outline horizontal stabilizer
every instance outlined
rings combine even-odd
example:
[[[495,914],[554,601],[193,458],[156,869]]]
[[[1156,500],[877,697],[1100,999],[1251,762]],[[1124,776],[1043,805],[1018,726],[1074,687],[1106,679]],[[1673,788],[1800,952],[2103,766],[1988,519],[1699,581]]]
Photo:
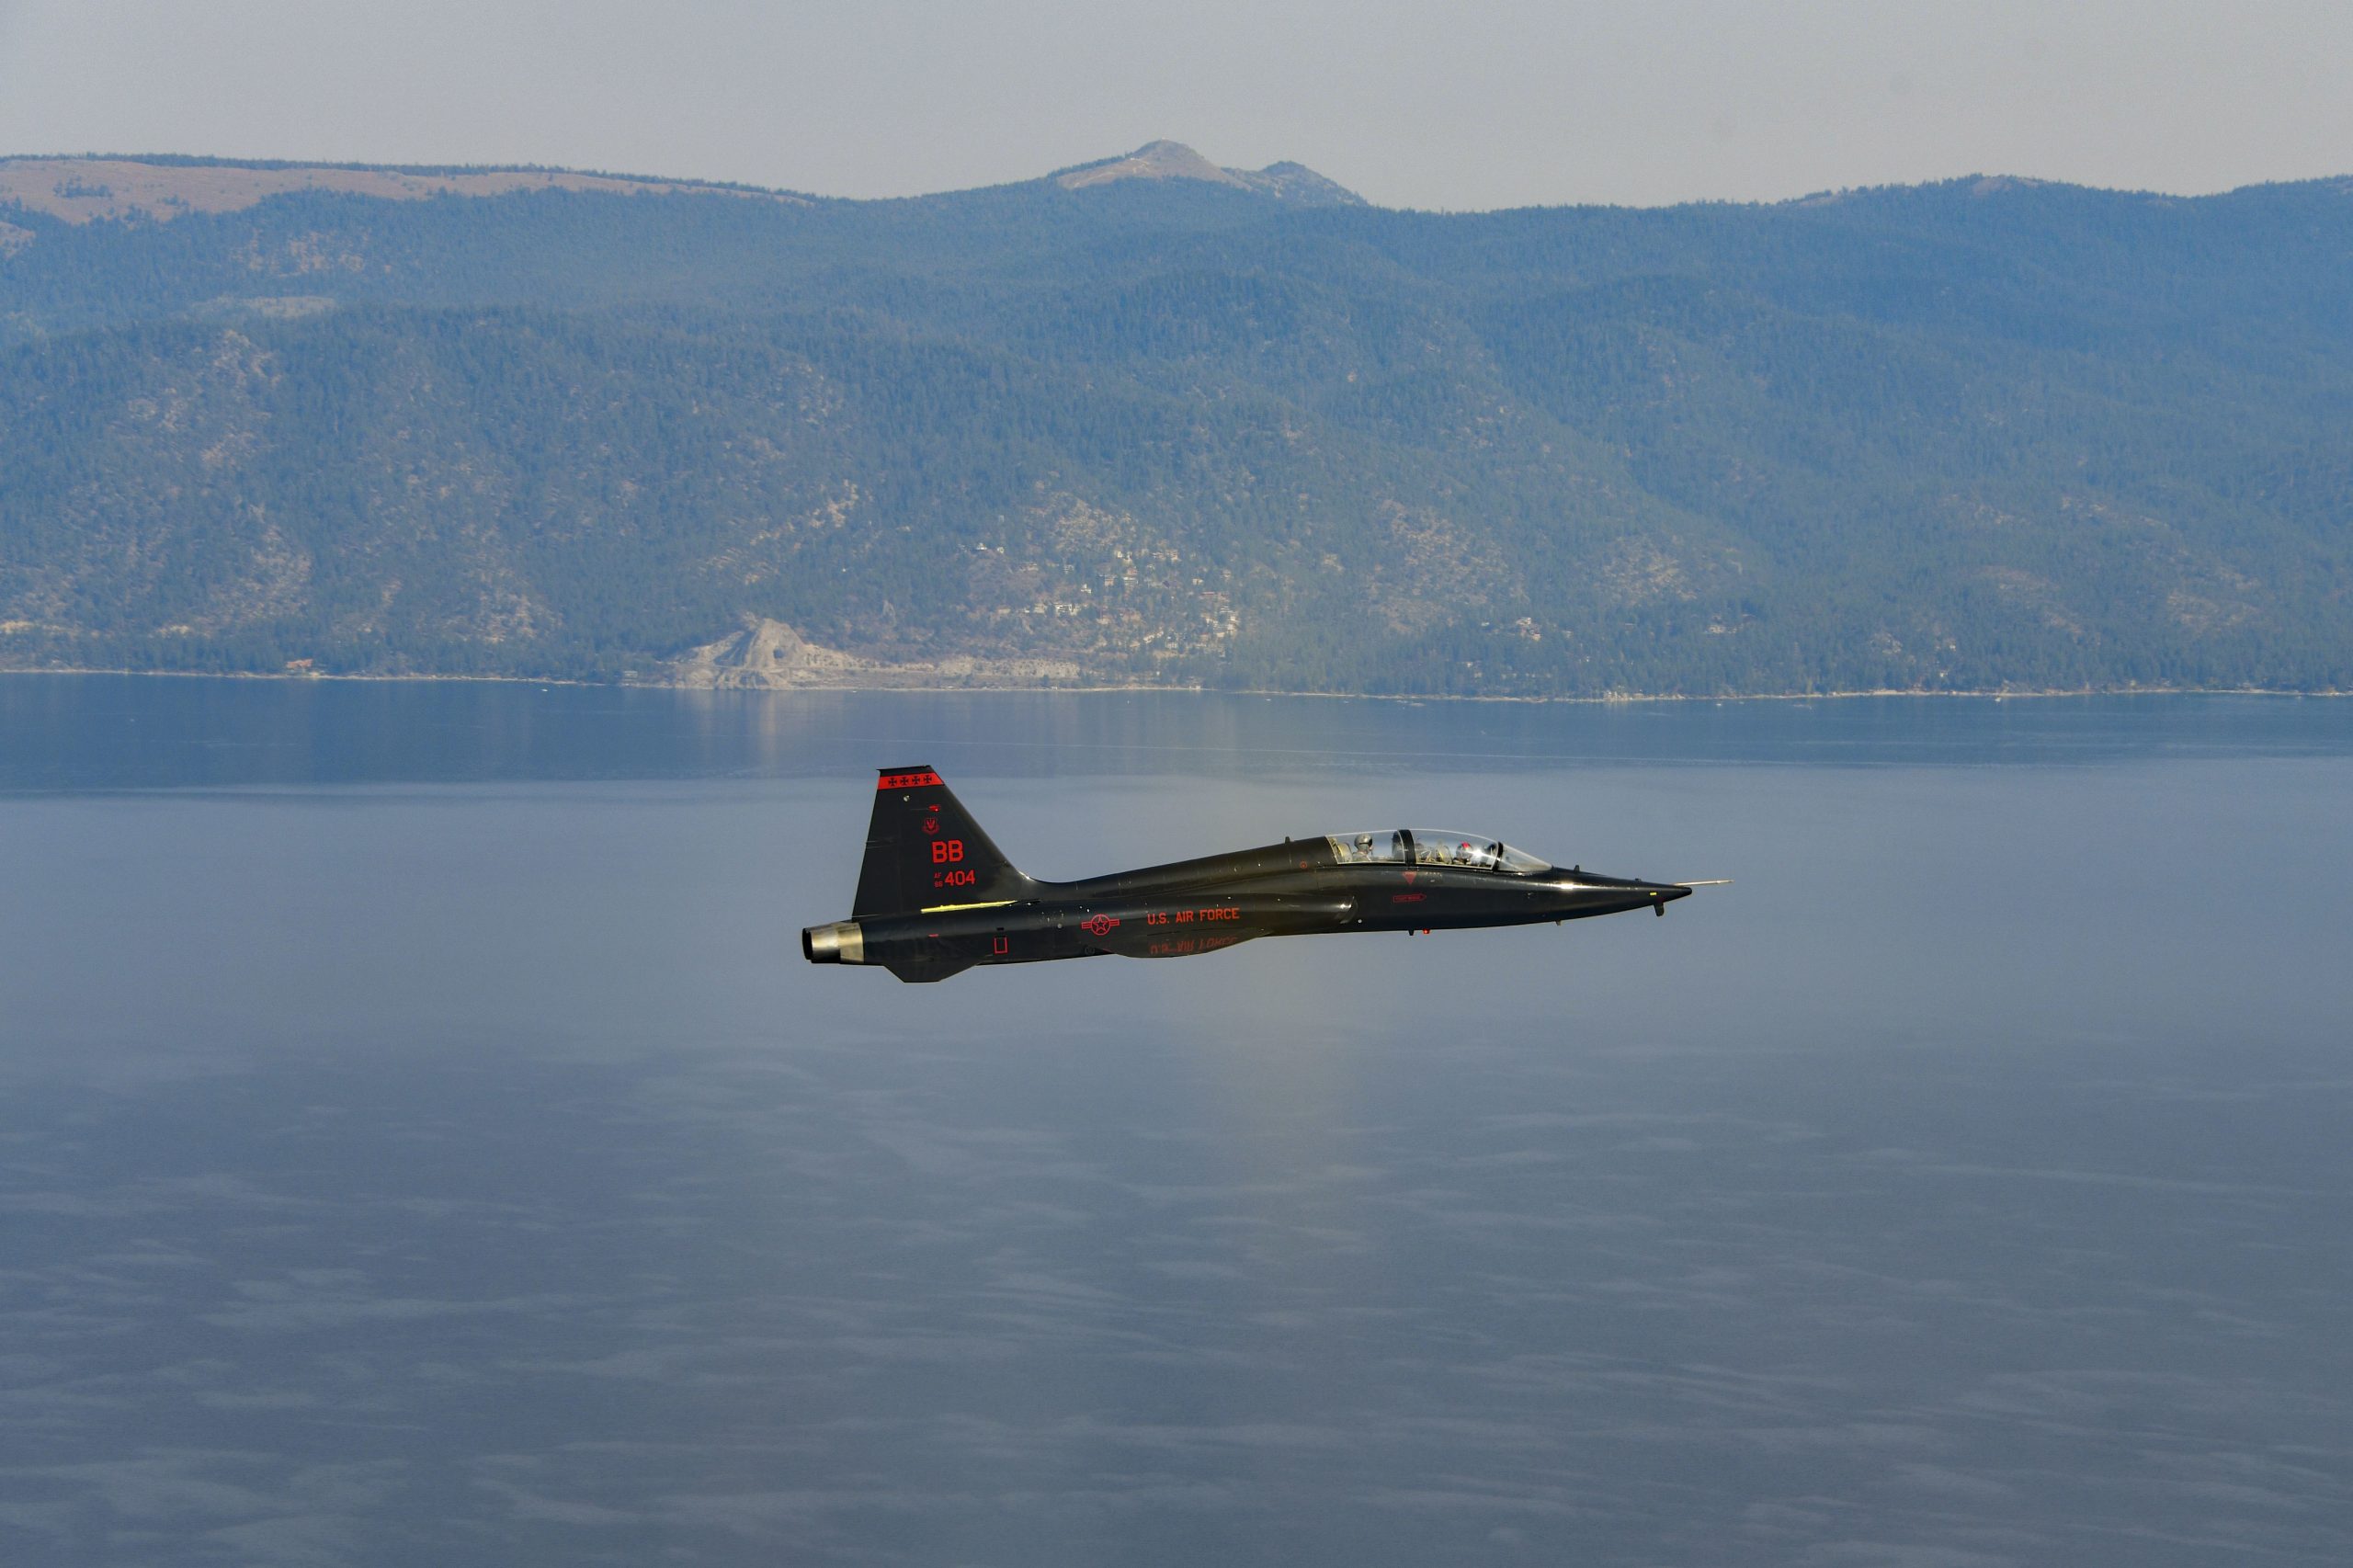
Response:
[[[927,983],[942,981],[972,967],[972,960],[920,960],[889,964],[885,966],[900,981],[910,983]]]

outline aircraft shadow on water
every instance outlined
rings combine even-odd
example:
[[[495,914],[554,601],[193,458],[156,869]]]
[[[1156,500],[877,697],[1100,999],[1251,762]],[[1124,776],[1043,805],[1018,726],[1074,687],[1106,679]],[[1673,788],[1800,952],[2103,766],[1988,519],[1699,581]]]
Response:
[[[802,930],[803,951],[812,962],[881,965],[906,983],[938,982],[971,967],[1115,954],[1138,958],[1192,957],[1267,936],[1481,927],[1567,920],[1647,908],[1658,914],[1704,882],[1652,882],[1557,868],[1502,842],[1474,835],[1405,829],[1316,836],[1065,882],[1040,881],[1014,869],[932,767],[881,769],[852,917]]]

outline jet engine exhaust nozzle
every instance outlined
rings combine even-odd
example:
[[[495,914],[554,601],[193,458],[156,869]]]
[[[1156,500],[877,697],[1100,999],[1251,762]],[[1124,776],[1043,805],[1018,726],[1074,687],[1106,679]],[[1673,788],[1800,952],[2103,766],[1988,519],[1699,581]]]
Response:
[[[804,953],[810,962],[863,964],[865,960],[862,930],[858,923],[844,921],[804,928],[801,935]]]

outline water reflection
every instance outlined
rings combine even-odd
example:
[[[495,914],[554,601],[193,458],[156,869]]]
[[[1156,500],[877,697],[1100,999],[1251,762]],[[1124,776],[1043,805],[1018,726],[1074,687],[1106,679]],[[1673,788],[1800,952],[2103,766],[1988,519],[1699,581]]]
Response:
[[[780,693],[632,689],[480,682],[313,682],[0,676],[0,790],[214,787],[350,782],[535,780],[848,775],[910,757],[961,770],[1024,778],[1171,771],[1227,777],[1348,767],[1399,772],[1673,761],[1881,766],[1929,763],[2076,764],[2155,755],[2341,756],[2353,749],[2353,702],[2279,698],[1938,699],[1543,705],[1206,697],[1188,693]]]

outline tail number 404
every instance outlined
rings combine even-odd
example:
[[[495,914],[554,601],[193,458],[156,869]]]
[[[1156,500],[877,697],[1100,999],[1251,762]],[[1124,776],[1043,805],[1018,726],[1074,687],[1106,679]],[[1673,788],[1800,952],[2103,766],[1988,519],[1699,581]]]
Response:
[[[954,868],[964,859],[965,846],[961,838],[933,839],[929,845],[931,859],[936,866]],[[949,869],[934,872],[933,885],[938,888],[969,887],[976,884],[977,874],[970,869]]]

